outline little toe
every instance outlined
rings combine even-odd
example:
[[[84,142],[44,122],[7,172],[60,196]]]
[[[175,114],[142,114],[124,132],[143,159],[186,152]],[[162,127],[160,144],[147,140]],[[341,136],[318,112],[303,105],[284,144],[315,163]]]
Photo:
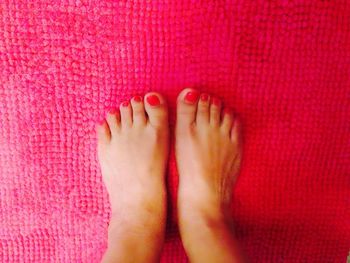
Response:
[[[210,123],[212,126],[217,127],[220,125],[221,117],[220,117],[222,102],[221,104],[221,100],[216,97],[214,97],[213,99],[212,97],[210,108]]]
[[[107,113],[106,119],[111,132],[111,135],[114,136],[116,135],[120,128],[120,114],[118,109],[117,108],[113,108],[112,110]]]
[[[99,122],[96,126],[97,137],[98,143],[99,146],[108,144],[109,143],[111,138],[111,133],[108,124],[104,118],[103,120]]]
[[[146,124],[147,121],[146,116],[144,105],[141,96],[134,96],[131,101],[133,116],[133,124],[138,126],[142,126]]]
[[[130,105],[129,101],[125,101],[121,103],[120,108],[121,123],[121,127],[124,128],[131,127],[132,125],[132,109]]]
[[[231,141],[237,145],[240,145],[242,141],[242,124],[240,120],[236,117],[233,123],[233,125],[231,131]]]
[[[150,92],[145,95],[145,109],[147,113],[149,122],[152,126],[158,128],[163,127],[168,124],[168,111],[167,107],[166,102],[163,96],[158,93],[154,92]]]
[[[204,93],[202,94],[201,95],[198,104],[198,106],[196,116],[196,121],[199,125],[204,124],[209,124],[210,117],[209,113],[210,105],[210,98],[208,94]]]
[[[230,136],[234,116],[232,110],[230,108],[226,107],[225,107],[222,112],[222,116],[221,127],[222,131],[229,136]]]
[[[183,125],[188,126],[196,121],[196,118],[197,106],[200,93],[197,90],[193,89],[185,88],[187,89],[182,90],[178,96],[177,101],[177,124],[181,126]]]

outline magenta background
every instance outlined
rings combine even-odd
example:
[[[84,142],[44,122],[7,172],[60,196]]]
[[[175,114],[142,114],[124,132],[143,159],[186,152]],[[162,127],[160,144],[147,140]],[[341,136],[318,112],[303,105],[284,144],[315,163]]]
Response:
[[[153,90],[163,93],[169,101],[173,129],[175,100],[179,91],[185,87],[195,87],[220,97],[240,114],[244,122],[246,144],[242,172],[237,185],[233,207],[238,238],[252,262],[345,262],[350,246],[350,44],[350,3],[346,1],[236,1],[212,0],[195,1],[175,0],[150,1],[72,0],[46,1],[4,0],[0,5],[0,262],[99,262],[106,247],[109,212],[108,196],[103,184],[96,156],[95,122],[108,110],[131,96]],[[185,256],[175,228],[175,207],[172,205],[163,262],[186,262]],[[176,201],[177,174],[172,151],[168,175],[172,204]]]

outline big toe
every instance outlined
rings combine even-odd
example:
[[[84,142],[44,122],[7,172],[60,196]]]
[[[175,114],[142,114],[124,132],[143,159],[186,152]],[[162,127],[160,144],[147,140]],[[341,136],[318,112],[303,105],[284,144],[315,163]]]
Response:
[[[151,125],[157,128],[163,127],[164,126],[168,124],[168,111],[167,107],[166,102],[163,96],[158,93],[154,92],[150,92],[145,95],[145,109],[147,113],[148,117],[148,120]]]
[[[177,124],[180,125],[189,125],[196,121],[196,117],[197,107],[200,92],[194,89],[187,88],[183,90],[182,90],[178,96],[177,101]]]

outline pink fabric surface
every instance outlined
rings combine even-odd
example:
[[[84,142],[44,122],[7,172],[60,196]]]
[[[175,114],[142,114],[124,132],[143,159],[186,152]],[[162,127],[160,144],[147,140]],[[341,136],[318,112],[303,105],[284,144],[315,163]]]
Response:
[[[212,1],[168,0],[152,1],[72,0],[48,1],[2,0],[0,6],[0,262],[99,262],[106,247],[110,208],[96,156],[95,122],[102,118],[107,110],[132,96],[154,90],[164,94],[170,106],[171,116],[170,125],[173,130],[176,95],[185,87],[196,87],[203,91],[218,95],[241,116],[244,122],[245,142],[243,167],[236,189],[232,208],[236,224],[237,237],[252,262],[345,262],[350,246],[350,52],[350,1],[235,1],[225,0]],[[170,195],[168,229],[162,262],[187,262],[176,228],[176,206],[177,173],[172,149],[167,177]]]

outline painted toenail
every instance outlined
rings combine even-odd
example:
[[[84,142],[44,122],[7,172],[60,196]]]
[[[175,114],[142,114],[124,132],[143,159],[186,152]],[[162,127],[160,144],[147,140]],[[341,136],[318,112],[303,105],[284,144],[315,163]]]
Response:
[[[147,102],[150,103],[148,104],[152,106],[156,106],[160,105],[160,101],[158,97],[159,96],[153,95],[151,95],[147,97]]]
[[[201,101],[205,102],[208,101],[209,95],[204,93],[203,94],[202,93],[200,97]]]
[[[110,114],[114,114],[117,113],[118,110],[116,108],[112,108],[109,112]]]
[[[128,107],[129,105],[129,103],[130,102],[126,101],[122,103],[123,108],[124,107]]]
[[[199,93],[198,91],[189,91],[185,96],[185,101],[189,102],[190,103],[196,103],[198,101]]]
[[[220,106],[221,101],[217,98],[213,98],[212,101],[212,103],[216,106]]]
[[[231,114],[231,109],[226,107],[226,108],[223,109],[223,114]]]
[[[142,100],[141,96],[134,96],[133,99],[135,102],[141,102]]]
[[[99,125],[100,125],[104,124],[105,120],[106,119],[102,119],[98,121]]]

